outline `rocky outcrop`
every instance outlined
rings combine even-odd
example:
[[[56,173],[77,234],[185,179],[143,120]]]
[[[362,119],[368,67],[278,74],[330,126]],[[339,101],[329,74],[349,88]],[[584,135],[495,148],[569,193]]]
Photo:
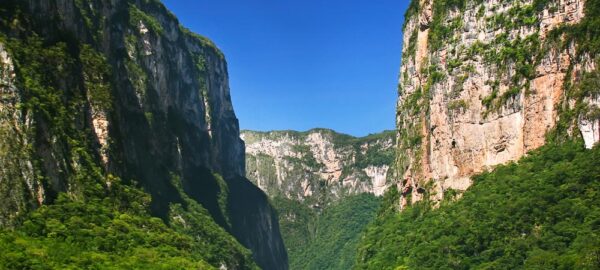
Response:
[[[597,94],[584,93],[584,97],[574,95],[582,86],[578,83],[589,74],[598,72],[594,54],[570,34],[585,19],[585,0],[538,1],[456,1],[414,0],[407,12],[404,33],[403,57],[399,85],[399,96],[397,108],[398,146],[397,168],[399,177],[396,184],[403,194],[401,206],[421,199],[426,186],[430,187],[432,197],[439,200],[448,189],[464,190],[470,186],[470,176],[500,164],[516,160],[530,151],[543,145],[549,137],[570,136],[582,136],[588,148],[598,141],[598,116],[592,113],[598,109]]]
[[[394,158],[394,139],[393,132],[386,132],[361,138],[357,138],[323,129],[316,129],[305,132],[285,131],[260,132],[250,131],[242,131],[241,137],[246,143],[246,157],[247,177],[271,197],[281,196],[289,199],[307,202],[312,205],[322,205],[351,194],[370,193],[377,195],[382,195],[389,185],[388,179],[392,179],[390,166]]]
[[[27,148],[31,124],[31,118],[24,115],[18,107],[21,100],[15,81],[16,77],[14,64],[4,45],[0,43],[0,139],[0,170],[0,201],[2,206],[0,210],[0,227],[11,226],[20,214],[25,210],[43,202],[45,196],[44,190],[34,178],[33,166]],[[27,192],[14,192],[14,190],[24,190]]]
[[[232,107],[228,83],[227,65],[223,55],[212,42],[183,28],[169,11],[158,1],[134,1],[17,0],[1,2],[2,22],[0,26],[0,93],[0,132],[3,139],[0,143],[0,191],[3,195],[0,225],[9,226],[22,214],[43,204],[52,203],[59,193],[65,192],[74,197],[85,196],[84,179],[112,179],[116,176],[126,183],[139,185],[152,195],[151,212],[167,221],[172,219],[171,207],[175,204],[185,205],[184,197],[190,197],[203,205],[218,224],[237,238],[239,242],[251,250],[258,265],[266,269],[287,269],[287,258],[274,213],[264,193],[244,178],[245,168],[244,144],[239,137],[238,121]],[[110,188],[110,180],[99,184]],[[241,204],[246,211],[239,212]]]

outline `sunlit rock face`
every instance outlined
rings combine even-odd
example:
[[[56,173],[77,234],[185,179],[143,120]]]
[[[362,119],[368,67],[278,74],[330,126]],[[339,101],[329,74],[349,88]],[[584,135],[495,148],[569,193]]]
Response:
[[[394,159],[394,132],[386,132],[361,138],[357,138],[323,129],[315,129],[305,132],[283,131],[262,132],[248,131],[242,131],[241,136],[246,144],[246,165],[248,178],[271,197],[281,196],[293,200],[304,201],[313,205],[325,204],[349,195],[363,193],[370,193],[380,196],[386,191],[390,184],[392,171],[390,167]]]
[[[530,151],[544,145],[549,133],[556,131],[557,123],[563,119],[568,127],[564,133],[568,136],[582,137],[587,147],[591,147],[599,140],[598,117],[578,110],[579,116],[569,120],[560,113],[573,109],[583,101],[590,112],[598,109],[598,97],[591,97],[582,101],[568,100],[586,74],[598,72],[594,56],[580,52],[577,42],[561,40],[560,27],[578,24],[584,17],[586,0],[547,1],[543,4],[536,1],[456,1],[455,6],[441,6],[444,2],[432,0],[414,0],[407,14],[403,40],[403,57],[399,82],[399,97],[397,105],[397,161],[398,177],[394,181],[403,194],[400,207],[423,198],[426,189],[432,198],[439,200],[448,189],[465,190],[471,185],[470,177],[494,166],[516,160]]]

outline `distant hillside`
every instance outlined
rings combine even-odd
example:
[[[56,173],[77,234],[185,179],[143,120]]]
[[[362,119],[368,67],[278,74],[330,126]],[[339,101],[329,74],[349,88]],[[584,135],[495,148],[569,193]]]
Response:
[[[392,177],[390,168],[395,156],[395,134],[392,130],[359,138],[326,129],[314,129],[305,132],[289,131],[274,131],[268,132],[242,131],[241,136],[246,144],[246,163],[247,177],[271,197],[282,197],[294,200],[305,201],[311,205],[324,205],[351,194],[370,193],[379,196],[383,194],[389,185],[388,180]]]
[[[388,131],[359,138],[326,129],[315,129],[304,132],[290,131],[276,131],[266,132],[242,131],[241,135],[246,144],[246,159],[247,177],[268,194],[278,212],[281,231],[289,256],[290,268],[295,270],[330,269],[346,270],[352,268],[355,262],[356,249],[361,233],[374,217],[380,202],[380,197],[387,189],[392,178],[391,167],[395,154],[395,132]]]

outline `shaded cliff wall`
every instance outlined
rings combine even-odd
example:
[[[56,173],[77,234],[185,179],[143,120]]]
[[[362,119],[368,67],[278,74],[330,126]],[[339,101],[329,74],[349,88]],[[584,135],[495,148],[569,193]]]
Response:
[[[80,171],[90,163],[96,176],[114,175],[131,184],[139,185],[152,195],[151,207],[154,214],[166,220],[171,219],[171,204],[185,204],[184,197],[188,196],[202,204],[218,223],[254,253],[254,258],[260,266],[269,269],[287,269],[287,257],[272,208],[263,193],[244,179],[244,144],[239,138],[238,122],[231,104],[226,63],[223,54],[208,40],[185,29],[163,5],[155,1],[82,1],[66,0],[32,1],[3,1],[0,6],[2,17],[0,45],[2,104],[0,108],[0,131],[7,140],[0,144],[2,168],[0,191],[4,194],[0,222],[4,226],[14,225],[23,213],[54,200],[59,192],[66,192],[75,197],[85,196]],[[236,212],[238,205],[244,205],[248,211]],[[245,196],[257,199],[246,201]],[[110,181],[101,184],[110,187]],[[249,222],[255,226],[246,228]],[[182,186],[184,195],[178,188]]]
[[[464,190],[471,185],[470,176],[500,164],[512,161],[543,145],[547,139],[558,140],[567,136],[582,137],[589,148],[599,140],[598,90],[587,90],[586,84],[597,84],[598,70],[596,63],[598,47],[593,41],[594,30],[589,28],[594,17],[585,16],[587,12],[597,9],[594,1],[574,0],[546,1],[415,0],[411,2],[404,27],[404,43],[397,110],[398,144],[398,188],[402,194],[401,206],[422,199],[426,190],[430,190],[432,197],[439,200],[449,190]]]

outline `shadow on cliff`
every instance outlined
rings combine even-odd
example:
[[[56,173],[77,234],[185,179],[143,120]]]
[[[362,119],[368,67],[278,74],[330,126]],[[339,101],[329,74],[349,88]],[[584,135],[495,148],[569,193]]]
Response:
[[[265,193],[244,177],[237,177],[226,180],[229,188],[228,210],[231,218],[232,228],[231,233],[242,242],[245,246],[254,250],[254,256],[258,264],[265,269],[288,269],[288,260],[287,253],[281,238],[276,236],[280,235],[280,229],[276,212],[271,206]]]

